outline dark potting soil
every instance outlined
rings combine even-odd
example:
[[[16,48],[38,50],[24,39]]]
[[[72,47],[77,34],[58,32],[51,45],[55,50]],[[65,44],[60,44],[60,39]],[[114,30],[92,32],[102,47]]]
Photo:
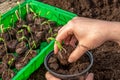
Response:
[[[42,64],[40,68],[38,69],[33,73],[31,75],[28,80],[46,80],[45,75],[45,74],[47,71],[43,64]]]
[[[67,10],[74,13],[79,15],[79,16],[92,18],[105,20],[116,21],[120,21],[120,16],[119,12],[120,14],[119,8],[120,10],[120,1],[118,0],[39,0],[41,1],[48,4],[58,7],[62,9]]]
[[[57,73],[66,75],[66,74],[70,75],[73,74],[77,74],[81,72],[87,68],[90,63],[89,64],[89,59],[87,55],[82,56],[79,60],[73,63],[69,63],[68,60],[68,58],[74,49],[74,48],[68,45],[63,45],[63,46],[66,51],[66,52],[63,50],[58,53],[59,54],[53,55],[51,56],[48,61],[48,67],[53,71]]]
[[[48,4],[61,8],[65,10],[67,10],[77,14],[78,15],[83,17],[87,17],[97,19],[112,21],[120,21],[120,1],[118,0],[39,0],[41,1]],[[92,50],[94,58],[94,63],[90,72],[93,72],[95,75],[95,80],[119,80],[120,78],[120,60],[120,46],[117,44],[113,42],[105,42],[103,45],[96,49]],[[38,71],[42,70],[40,73],[35,72],[35,73],[30,76],[33,76],[34,74],[34,79],[33,77],[29,77],[32,78],[33,80],[35,79],[39,79],[41,78],[39,77],[44,77],[44,75],[40,75],[40,74],[44,74],[46,70],[43,70],[42,71],[43,66],[41,66],[38,70]],[[44,80],[46,79],[42,79],[42,78],[40,79]],[[35,77],[36,76],[38,77]]]
[[[21,3],[26,0],[0,0],[0,13],[2,13],[2,14],[6,12],[12,8],[17,5],[17,1],[19,1]]]

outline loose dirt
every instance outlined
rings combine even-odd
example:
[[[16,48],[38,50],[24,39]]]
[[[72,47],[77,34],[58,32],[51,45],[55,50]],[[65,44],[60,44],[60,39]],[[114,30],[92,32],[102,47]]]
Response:
[[[0,0],[0,13],[4,14],[5,13],[12,8],[17,5],[17,2],[18,0]],[[25,0],[19,0],[21,3]]]

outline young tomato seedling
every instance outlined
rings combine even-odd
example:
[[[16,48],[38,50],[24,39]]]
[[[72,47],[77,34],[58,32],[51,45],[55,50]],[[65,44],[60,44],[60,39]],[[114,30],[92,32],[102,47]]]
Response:
[[[55,42],[55,43],[59,49],[58,54],[62,60],[63,58],[63,57],[61,53],[62,49],[65,53],[67,52],[65,48],[63,47],[59,41],[55,40],[55,38],[51,37],[50,36],[47,40],[47,41],[54,40]]]

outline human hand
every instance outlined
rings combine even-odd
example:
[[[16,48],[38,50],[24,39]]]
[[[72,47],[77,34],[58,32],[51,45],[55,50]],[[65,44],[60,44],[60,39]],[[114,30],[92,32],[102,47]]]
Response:
[[[48,72],[46,74],[46,79],[49,80],[62,80],[60,79],[55,77]],[[94,79],[94,74],[93,73],[89,73],[86,78],[86,79],[83,78],[85,77],[81,77],[80,80],[92,80]]]
[[[110,22],[106,21],[104,21],[93,19],[86,18],[80,17],[76,17],[71,20],[58,31],[58,36],[57,34],[56,40],[60,42],[61,44],[63,40],[65,43],[66,44],[70,44],[74,46],[77,40],[78,42],[78,44],[75,50],[73,51],[69,57],[68,61],[71,62],[73,62],[77,60],[88,50],[93,49],[99,46],[105,42],[105,41],[109,40],[109,36],[107,35],[109,35],[108,26],[110,26]],[[56,54],[58,52],[58,48],[56,43],[54,46],[54,53]]]

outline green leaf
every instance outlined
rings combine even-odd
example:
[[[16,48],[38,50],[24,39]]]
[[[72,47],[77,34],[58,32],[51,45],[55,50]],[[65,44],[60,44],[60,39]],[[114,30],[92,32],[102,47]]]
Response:
[[[37,48],[35,41],[33,41],[33,44],[32,49],[33,47]]]
[[[46,41],[51,41],[56,39],[52,37],[50,37],[46,39],[48,40]]]
[[[23,36],[17,40],[19,41],[23,41],[24,39],[27,40],[29,40],[24,36]]]
[[[44,21],[44,22],[40,24],[42,25],[46,24],[50,25],[50,22],[52,22],[52,20],[46,20],[48,21]]]
[[[23,29],[19,29],[21,30],[17,31],[17,34],[23,32]]]
[[[62,46],[60,42],[56,40],[55,43],[56,45],[57,43],[57,45],[60,50],[61,51],[63,47]]]
[[[4,43],[4,39],[2,38],[0,38],[0,41],[3,41]]]
[[[3,24],[1,24],[0,27],[2,34],[4,31]]]
[[[26,10],[28,14],[29,12],[29,8],[27,7],[29,7],[27,3],[26,5]]]
[[[50,28],[48,32],[49,33],[53,33],[52,30],[52,28]]]
[[[2,14],[1,12],[0,15],[0,23],[1,25]]]
[[[18,15],[18,10],[16,10],[15,13],[18,20],[20,20],[20,19]]]
[[[15,59],[13,57],[12,59],[8,61],[8,65],[11,66],[11,65]]]
[[[31,9],[33,8],[30,8],[30,11],[34,13],[35,12]]]
[[[41,12],[40,10],[38,14],[40,17]]]
[[[57,35],[57,33],[55,33],[51,36],[56,37]]]
[[[31,32],[31,30],[29,26],[25,25],[22,26],[25,27],[30,34]]]

